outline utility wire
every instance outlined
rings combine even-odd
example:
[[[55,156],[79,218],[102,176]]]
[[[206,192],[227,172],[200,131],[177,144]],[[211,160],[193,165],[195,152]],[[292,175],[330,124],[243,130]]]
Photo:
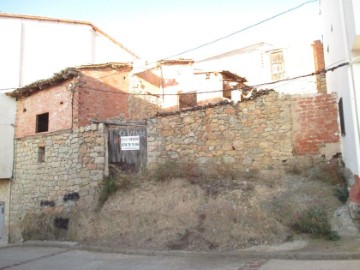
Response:
[[[145,65],[149,66],[153,66],[152,65],[157,63],[162,60],[168,60],[168,59],[177,57],[186,53],[188,53],[199,49],[229,38],[240,33],[260,25],[271,20],[281,16],[298,9],[306,5],[311,3],[318,2],[318,0],[312,0],[304,2],[303,3],[297,6],[284,11],[265,19],[241,29],[224,36],[198,46],[181,52],[167,57],[157,61],[154,61]],[[97,78],[102,78],[117,75],[115,74],[109,74],[111,75],[107,75]]]
[[[294,81],[299,79],[313,76],[318,75],[325,74],[330,71],[334,71],[342,67],[347,66],[351,63],[345,62],[333,67],[324,69],[319,71],[289,78],[279,80],[275,81],[269,82],[253,85],[248,87],[252,88],[256,88],[260,86],[277,84],[277,83]],[[106,92],[117,94],[127,95],[142,96],[153,96],[157,97],[162,96],[172,96],[189,95],[194,94],[193,92],[177,93],[158,94],[148,93],[130,93],[124,92],[110,91],[97,88],[89,87],[85,85],[80,85],[80,87],[95,91]],[[229,89],[227,90],[221,89],[218,90],[197,92],[197,94],[204,94],[222,92],[227,91],[238,90],[236,89]]]
[[[284,11],[265,19],[241,29],[224,36],[198,46],[170,56],[162,59],[160,60],[165,60],[179,56],[186,53],[191,52],[210,45],[231,37],[247,30],[255,27],[271,20],[298,9],[308,4],[313,3],[319,1],[317,0],[312,0],[304,2],[303,3],[297,6]],[[12,90],[18,88],[6,88],[4,89],[0,89],[0,91]],[[108,77],[118,75],[116,74],[110,74],[102,77],[98,77],[101,78]],[[156,63],[160,61],[155,61],[146,65],[151,65]]]
[[[306,74],[293,77],[264,83],[248,86],[246,87],[255,88],[261,86],[267,85],[271,85],[283,82],[286,82],[296,80],[307,77],[315,76],[316,75],[325,74],[330,71],[334,71],[342,67],[347,66],[351,64],[360,62],[360,60],[355,61],[351,62],[346,62],[342,63],[330,68],[329,67],[319,71]],[[87,86],[83,84],[80,84],[79,86],[87,89],[96,91],[105,92],[116,94],[128,95],[145,96],[152,96],[156,97],[163,96],[177,96],[187,94],[193,94],[193,92],[188,93],[184,93],[178,94],[180,93],[157,94],[146,92],[148,93],[130,93],[123,91],[122,92],[116,91],[111,91],[103,89],[91,87]],[[207,91],[197,92],[199,94],[215,93],[218,92],[237,90],[235,89],[230,89],[226,90],[222,89],[218,89],[220,90]]]
[[[193,48],[184,51],[174,55],[165,58],[162,60],[167,60],[167,59],[179,56],[186,53],[194,51],[209,45],[216,43],[220,41],[231,37],[247,30],[253,28],[266,22],[276,18],[290,12],[300,8],[306,5],[311,3],[318,2],[318,0],[311,0],[303,3],[295,7],[291,8],[287,10],[265,19],[241,29],[231,33],[227,35],[216,39]]]

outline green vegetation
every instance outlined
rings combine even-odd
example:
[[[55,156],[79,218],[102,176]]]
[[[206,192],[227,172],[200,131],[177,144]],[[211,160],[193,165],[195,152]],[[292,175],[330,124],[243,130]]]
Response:
[[[308,233],[315,236],[322,237],[328,240],[338,240],[339,238],[338,234],[334,231],[331,230],[331,226],[325,209],[319,206],[315,206],[317,207],[310,208],[303,211],[294,217],[294,221],[291,223],[291,227],[295,232],[304,233]]]

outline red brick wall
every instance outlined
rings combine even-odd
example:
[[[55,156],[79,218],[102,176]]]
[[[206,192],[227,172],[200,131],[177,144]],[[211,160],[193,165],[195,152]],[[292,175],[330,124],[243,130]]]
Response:
[[[315,67],[315,72],[317,72],[325,69],[325,64],[323,46],[322,42],[320,40],[316,40],[313,44],[314,59]],[[316,75],[317,87],[317,89],[319,93],[325,93],[327,92],[326,79],[326,75],[327,74],[324,73]]]
[[[52,132],[71,128],[72,121],[71,102],[71,93],[68,88],[69,80],[59,85],[40,91],[26,98],[22,98],[17,102],[16,123],[15,133],[17,138],[36,134],[36,115],[45,113],[49,113],[49,128],[48,132]]]
[[[294,153],[298,155],[314,154],[319,153],[319,148],[328,143],[336,143],[340,141],[338,122],[337,120],[338,116],[336,97],[334,94],[318,94],[317,96],[305,97],[293,96],[292,101],[293,127],[293,135]]]
[[[89,124],[92,119],[101,120],[120,117],[129,117],[129,80],[128,76],[129,68],[123,68],[115,70],[107,68],[102,69],[90,70],[83,70],[79,80],[79,84],[76,89],[75,97],[74,118],[75,126],[83,126]]]

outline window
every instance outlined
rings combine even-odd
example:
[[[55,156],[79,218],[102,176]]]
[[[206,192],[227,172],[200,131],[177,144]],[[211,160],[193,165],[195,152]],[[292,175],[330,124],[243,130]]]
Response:
[[[45,147],[41,146],[43,147],[38,147],[38,162],[41,163],[45,162]]]
[[[340,122],[341,134],[343,136],[345,136],[346,135],[345,126],[344,114],[343,107],[343,101],[341,97],[338,103],[339,113]]]
[[[280,80],[285,78],[285,73],[284,62],[283,51],[279,50],[280,51],[275,51],[270,53],[270,58],[271,72],[272,80],[275,81]]]
[[[183,93],[179,95],[179,108],[181,109],[186,108],[193,107],[197,105],[197,96],[196,92],[194,93]]]
[[[49,113],[43,113],[45,114],[40,114],[36,116],[36,133],[45,132],[49,131],[48,130],[49,122]]]

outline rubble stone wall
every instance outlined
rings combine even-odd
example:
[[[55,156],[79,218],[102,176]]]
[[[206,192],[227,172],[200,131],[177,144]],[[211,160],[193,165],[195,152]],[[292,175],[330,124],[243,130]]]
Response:
[[[339,138],[336,134],[337,126],[336,103],[332,95],[318,95],[302,99],[294,96],[280,95],[274,91],[265,95],[235,104],[228,104],[208,107],[200,109],[159,116],[148,120],[148,162],[150,166],[170,159],[191,162],[207,163],[211,161],[228,163],[244,169],[253,168],[263,169],[281,166],[291,160],[296,155],[320,154],[320,145],[339,142]],[[304,100],[311,101],[308,110],[312,113],[316,112],[323,117],[323,121],[318,121],[315,117],[311,118],[301,110],[297,110]],[[300,143],[304,141],[317,145],[316,152]],[[312,137],[317,132],[322,136]],[[304,136],[298,136],[304,129]],[[296,154],[295,150],[300,150]]]
[[[15,143],[15,167],[12,188],[10,216],[10,239],[15,242],[21,240],[21,223],[26,213],[46,211],[59,214],[69,212],[75,207],[80,209],[94,207],[99,188],[104,176],[106,165],[106,141],[104,124],[93,124],[73,131],[64,131],[50,134],[38,135],[17,139]],[[43,161],[41,156],[44,149],[45,155]]]

